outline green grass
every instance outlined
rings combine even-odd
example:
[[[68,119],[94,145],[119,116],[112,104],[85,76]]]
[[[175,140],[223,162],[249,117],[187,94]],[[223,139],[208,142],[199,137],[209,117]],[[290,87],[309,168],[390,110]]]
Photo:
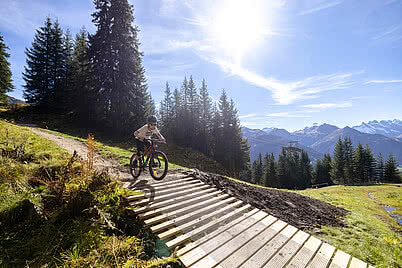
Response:
[[[67,169],[67,164],[72,158],[65,150],[59,148],[53,143],[34,134],[26,128],[17,126],[0,120],[0,267],[143,267],[158,267],[163,264],[171,263],[172,267],[180,267],[175,257],[157,258],[157,237],[130,213],[125,206],[124,198],[134,192],[121,187],[121,183],[112,179],[106,174],[97,173],[87,168],[84,163],[77,161]],[[25,142],[25,151],[17,156],[9,153]]]
[[[383,209],[383,205],[387,205],[402,208],[402,187],[390,185],[377,185],[373,186],[334,186],[318,189],[312,189],[295,192],[321,200],[336,206],[345,208],[351,212],[346,218],[347,226],[343,228],[337,228],[324,226],[320,230],[316,230],[315,235],[321,239],[340,249],[377,267],[402,267],[402,226]],[[375,198],[373,201],[369,196],[370,192]]]

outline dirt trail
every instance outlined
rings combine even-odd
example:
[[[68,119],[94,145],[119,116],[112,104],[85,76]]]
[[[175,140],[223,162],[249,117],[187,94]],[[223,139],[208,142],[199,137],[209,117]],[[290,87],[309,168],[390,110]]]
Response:
[[[66,150],[72,154],[76,151],[79,157],[83,159],[87,159],[88,148],[86,144],[82,142],[69,138],[55,135],[40,129],[34,125],[22,125],[28,127],[31,131],[37,135],[52,141],[56,143],[60,147]],[[123,181],[132,181],[132,177],[130,173],[121,171],[121,164],[116,161],[108,159],[108,160],[104,159],[95,153],[94,164],[96,170],[107,170],[113,176]],[[142,173],[141,178],[144,179],[153,179],[148,175]]]
[[[294,193],[270,189],[265,189],[251,186],[233,181],[219,175],[200,172],[196,170],[175,170],[169,169],[168,175],[164,180],[174,179],[178,177],[189,176],[193,176],[217,188],[222,191],[256,207],[302,230],[310,230],[313,228],[318,228],[323,225],[337,226],[341,227],[344,226],[343,218],[347,215],[347,211],[343,209],[335,207],[324,202]],[[121,166],[117,161],[103,159],[99,155],[95,155],[95,169],[108,169],[109,173],[121,180],[127,182],[124,186],[132,189],[141,184],[155,182],[146,171],[140,176],[140,180],[134,182],[130,173],[121,171]],[[73,155],[74,149],[82,159],[87,159],[87,154],[88,150],[86,144],[73,139],[59,136],[49,133],[34,126],[25,126],[31,129],[35,134],[55,142],[59,146],[67,150]]]

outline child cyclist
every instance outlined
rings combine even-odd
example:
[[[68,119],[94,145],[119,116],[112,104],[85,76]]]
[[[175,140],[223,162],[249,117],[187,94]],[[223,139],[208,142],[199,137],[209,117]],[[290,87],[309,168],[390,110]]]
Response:
[[[161,134],[157,128],[157,120],[155,116],[149,116],[147,119],[147,124],[146,124],[142,127],[134,132],[134,135],[136,139],[137,154],[137,158],[141,155],[141,151],[143,154],[145,145],[150,145],[148,140],[152,137],[151,136],[155,134],[161,140],[165,142],[166,142],[166,140]]]

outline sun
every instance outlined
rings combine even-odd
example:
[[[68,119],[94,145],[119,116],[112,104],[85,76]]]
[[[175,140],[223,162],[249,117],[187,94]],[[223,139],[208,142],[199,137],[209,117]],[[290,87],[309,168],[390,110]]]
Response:
[[[240,63],[244,54],[255,46],[259,40],[263,38],[265,29],[262,11],[257,1],[249,0],[245,1],[237,0],[232,0],[228,1],[225,1],[223,5],[217,8],[212,19],[209,24],[208,27],[209,34],[216,46],[220,47],[224,53],[231,56],[234,63]]]

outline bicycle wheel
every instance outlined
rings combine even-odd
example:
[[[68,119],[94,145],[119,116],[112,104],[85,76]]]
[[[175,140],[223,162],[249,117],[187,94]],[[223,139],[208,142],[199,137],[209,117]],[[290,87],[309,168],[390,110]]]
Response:
[[[161,180],[166,176],[168,169],[168,160],[166,156],[163,152],[157,151],[156,150],[153,154],[149,164],[149,170],[152,177],[156,180]]]
[[[130,172],[134,179],[138,178],[140,175],[142,170],[142,166],[143,162],[142,161],[142,157],[139,157],[137,160],[136,158],[136,154],[133,154],[130,160]]]

